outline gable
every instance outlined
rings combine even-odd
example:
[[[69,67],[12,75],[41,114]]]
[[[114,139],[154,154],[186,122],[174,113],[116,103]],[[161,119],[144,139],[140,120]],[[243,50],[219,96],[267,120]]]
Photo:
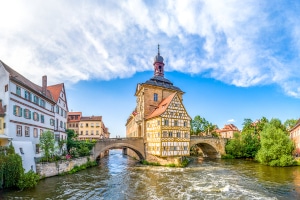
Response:
[[[170,102],[167,108],[164,113],[161,114],[162,117],[169,118],[174,118],[187,120],[191,120],[190,116],[188,114],[182,102],[178,96],[179,95],[175,95],[173,99]]]
[[[148,119],[159,116],[163,113],[164,113],[167,108],[175,95],[177,94],[175,93],[174,93],[170,95],[166,98],[161,101],[158,106],[147,118]]]
[[[186,110],[184,106],[177,93],[175,92],[163,100],[162,100],[158,106],[147,118],[148,119],[153,118],[159,116],[169,118],[174,118],[190,120],[191,119]]]

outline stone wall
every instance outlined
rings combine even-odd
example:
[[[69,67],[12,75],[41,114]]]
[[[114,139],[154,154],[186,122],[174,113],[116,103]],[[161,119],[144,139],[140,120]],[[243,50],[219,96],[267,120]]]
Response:
[[[126,152],[126,156],[127,154],[128,156],[133,158],[137,160],[140,160],[139,156],[132,150],[128,148],[127,148]]]
[[[88,159],[88,157],[81,157],[83,158],[79,158],[70,160],[64,160],[52,163],[40,163],[36,164],[36,170],[38,174],[42,177],[48,177],[55,176],[59,174],[67,172],[73,169],[75,165],[76,166],[79,166],[84,164],[87,163]],[[93,156],[89,156],[90,160],[90,161],[94,161],[94,160]]]
[[[164,157],[159,157],[149,154],[147,154],[146,159],[146,161],[153,163],[159,163],[161,165],[166,165],[171,164],[180,165],[183,159],[183,157],[170,157],[162,158]]]

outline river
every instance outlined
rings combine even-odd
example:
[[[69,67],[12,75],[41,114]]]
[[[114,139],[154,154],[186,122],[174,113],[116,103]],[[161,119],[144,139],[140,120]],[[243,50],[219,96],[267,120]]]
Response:
[[[45,199],[49,200],[64,199],[91,199],[133,200],[163,199],[161,200],[186,199],[294,199],[300,199],[300,167],[276,168],[261,165],[252,161],[236,160],[200,160],[196,159],[185,168],[176,168],[162,167],[144,166],[140,164],[135,160],[121,154],[121,150],[111,150],[109,156],[102,159],[100,165],[77,173],[72,175],[58,176],[45,179],[40,181],[38,185],[33,189],[22,191],[15,191],[11,190],[0,193],[0,199],[19,199],[25,200]]]

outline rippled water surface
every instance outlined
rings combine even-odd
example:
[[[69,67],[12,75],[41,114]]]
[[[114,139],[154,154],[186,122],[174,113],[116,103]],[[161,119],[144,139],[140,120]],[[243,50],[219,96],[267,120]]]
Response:
[[[111,150],[110,156],[101,160],[101,164],[97,167],[85,170],[72,175],[60,176],[50,178],[40,181],[37,187],[33,189],[24,191],[7,191],[0,193],[0,199],[89,199],[111,199],[115,200],[122,199],[212,199],[300,199],[300,167],[278,168],[274,168],[261,165],[251,161],[223,160],[210,160],[198,161],[196,158],[187,168],[174,168],[145,166],[141,165],[136,161],[128,157],[122,155],[120,150]]]

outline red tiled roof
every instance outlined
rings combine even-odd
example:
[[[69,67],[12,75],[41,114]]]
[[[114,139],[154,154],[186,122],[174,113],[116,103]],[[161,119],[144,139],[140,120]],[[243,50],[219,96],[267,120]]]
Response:
[[[81,117],[81,121],[101,121],[102,120],[102,116],[86,116],[88,117],[84,116],[86,117]]]
[[[216,132],[220,132],[235,131],[239,131],[239,130],[235,125],[231,124],[225,124],[227,125],[223,125],[225,126],[221,129],[216,130]]]
[[[82,114],[82,112],[68,112],[67,115],[68,122],[79,122],[81,118]],[[71,115],[72,116],[80,116],[76,119],[72,119]]]
[[[37,85],[33,83],[22,75],[11,68],[3,62],[0,59],[0,62],[4,67],[6,71],[10,74],[10,79],[22,85],[26,86],[36,92],[36,93],[44,96],[50,100],[53,101],[52,95],[51,95],[50,91],[47,90],[45,96],[42,92],[42,87]]]
[[[48,86],[47,88],[51,93],[55,102],[57,102],[60,96],[60,94],[64,85],[63,83],[59,83],[61,84],[51,85],[53,86]]]
[[[168,107],[170,103],[174,97],[177,93],[176,92],[172,94],[163,100],[162,100],[158,106],[147,118],[148,119],[159,116],[160,115],[164,113]]]
[[[82,112],[71,112],[73,111],[69,112],[68,111],[67,115],[78,115],[82,116]]]

